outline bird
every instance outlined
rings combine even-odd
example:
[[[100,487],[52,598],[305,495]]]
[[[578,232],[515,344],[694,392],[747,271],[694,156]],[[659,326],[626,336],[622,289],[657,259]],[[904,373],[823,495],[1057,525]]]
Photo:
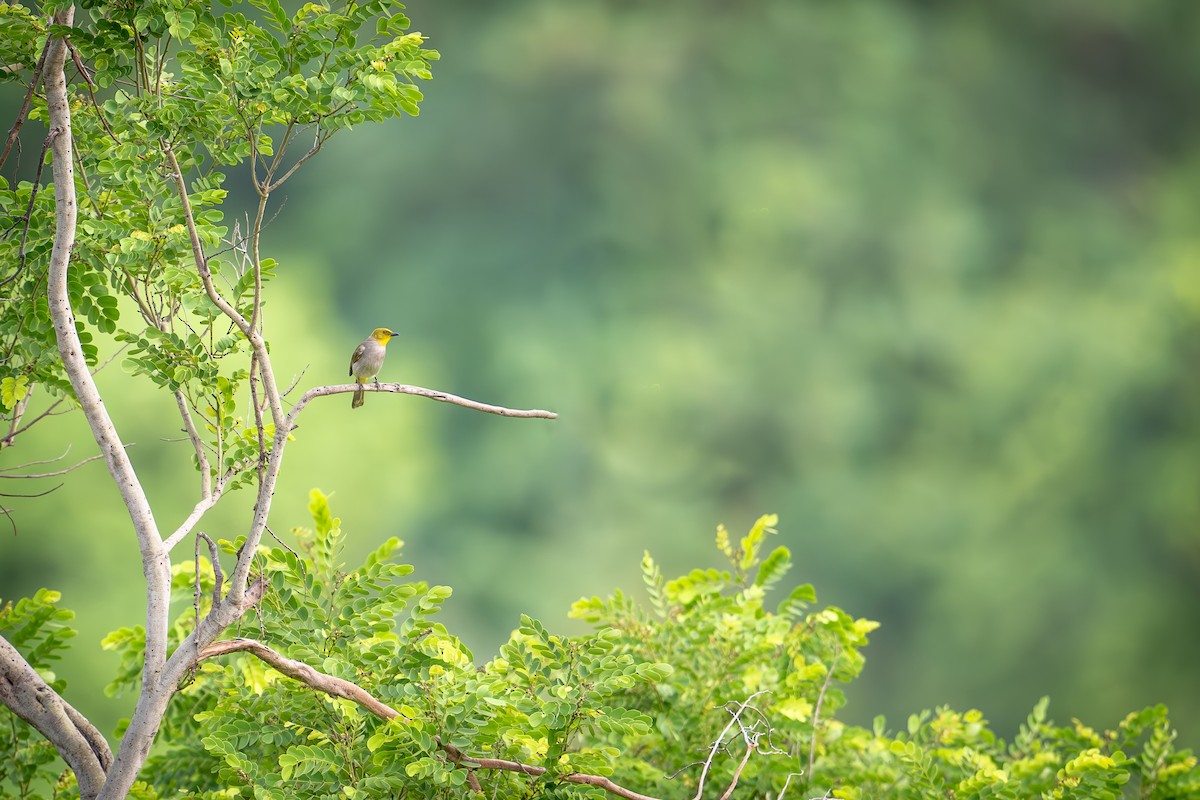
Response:
[[[353,352],[349,368],[349,375],[354,377],[358,386],[355,391],[352,402],[352,409],[364,405],[365,393],[362,385],[373,378],[378,383],[377,375],[381,368],[386,354],[386,346],[391,339],[399,334],[387,328],[380,327],[374,330]]]

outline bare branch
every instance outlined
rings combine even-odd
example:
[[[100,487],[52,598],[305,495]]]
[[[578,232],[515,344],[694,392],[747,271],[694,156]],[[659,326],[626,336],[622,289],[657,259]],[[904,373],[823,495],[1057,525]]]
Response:
[[[194,527],[208,510],[215,506],[223,494],[224,482],[219,480],[217,487],[208,495],[196,503],[192,511],[176,530],[163,541],[163,548],[169,552],[192,531]]]
[[[214,585],[212,601],[214,605],[220,602],[222,592],[223,588],[224,578],[219,558],[219,550],[215,542],[205,532],[197,531],[197,541],[203,539],[206,543],[209,549],[211,565],[214,572]]]
[[[195,425],[187,399],[181,390],[177,390],[174,394],[181,417],[188,437],[194,448],[201,477],[201,496],[202,500],[212,495],[211,476],[211,468],[203,446],[203,442]]]
[[[285,397],[291,393],[296,387],[307,371],[308,367],[306,365],[298,375],[294,376],[292,380],[285,389],[281,392],[281,396]]]
[[[370,383],[360,386],[356,384],[343,384],[315,387],[305,392],[293,407],[288,416],[289,421],[294,421],[300,411],[308,402],[317,397],[353,392],[360,388],[370,391],[407,394],[425,397],[436,401],[448,403],[483,412],[509,417],[553,419],[557,418],[557,413],[538,409],[527,410],[513,409],[479,402],[444,392],[411,385],[396,383]]]
[[[44,80],[50,129],[56,212],[55,235],[47,276],[48,300],[60,356],[72,387],[131,519],[141,554],[147,594],[146,637],[141,693],[110,773],[99,794],[103,798],[125,797],[148,754],[174,686],[161,683],[166,662],[167,634],[169,619],[170,563],[145,493],[88,368],[74,318],[67,287],[71,252],[75,242],[77,203],[73,171],[73,140],[64,66],[68,48],[63,37],[53,37],[47,57]],[[68,6],[56,15],[57,24],[71,25],[75,7]]]
[[[0,168],[4,164],[18,138],[19,132],[27,116],[32,97],[40,81],[45,62],[50,48],[51,40],[48,39],[37,62],[21,107],[14,123],[9,132],[3,152],[0,156]]]
[[[700,800],[703,794],[703,789],[715,755],[720,749],[730,731],[735,724],[740,724],[741,714],[751,705],[751,701],[758,696],[767,693],[769,690],[761,690],[748,696],[738,707],[737,712],[731,712],[732,717],[713,744],[706,759],[700,776],[696,793],[692,800]],[[740,766],[738,772],[740,773]]]
[[[753,740],[748,740],[746,749],[742,759],[736,769],[732,778],[731,782],[724,793],[720,796],[719,800],[728,800],[739,782],[740,776],[751,756],[756,750],[756,746]]]
[[[119,145],[120,141],[116,136],[106,119],[96,97],[94,84],[78,52],[69,40],[65,40],[77,70],[86,83],[93,106],[103,127],[111,139]]]
[[[22,224],[22,232],[16,267],[12,274],[0,280],[0,287],[17,279],[25,267],[27,258],[26,247],[34,208],[41,186],[41,178],[44,166],[46,152],[51,142],[57,134],[53,129],[43,142],[42,148],[38,160],[35,175],[26,209],[25,214],[18,218]],[[17,225],[17,222],[3,233],[3,237],[7,237]],[[64,78],[64,95],[65,93],[65,76]]]
[[[208,510],[215,506],[223,494],[229,480],[249,465],[249,461],[245,459],[229,467],[217,480],[210,494],[197,502],[188,516],[163,542],[163,548],[169,552],[174,549],[192,530]]]
[[[191,244],[196,268],[208,297],[237,327],[249,343],[263,384],[262,388],[275,426],[275,434],[266,468],[261,473],[252,522],[246,537],[246,548],[234,567],[231,577],[228,599],[232,609],[244,608],[251,560],[264,531],[267,522],[290,425],[285,415],[266,344],[255,323],[248,320],[217,291],[200,239],[188,196],[186,184],[173,148],[164,140],[161,146],[174,178]],[[257,305],[253,314],[256,322],[258,310]]]
[[[26,462],[22,464],[9,467],[0,468],[0,473],[19,469],[23,469],[34,466],[62,461],[71,450],[71,445],[69,444],[62,455],[47,459],[42,459]]]
[[[784,784],[776,800],[783,800],[793,778],[802,777],[802,773],[790,772],[787,776]]]
[[[74,772],[83,798],[96,798],[104,784],[106,770],[111,766],[113,757],[103,736],[40,677],[37,672],[5,638],[0,635],[0,702],[32,726],[49,741]]]
[[[19,474],[9,474],[0,469],[0,478],[13,479],[30,479],[60,476],[71,472],[87,463],[97,460],[104,456],[98,454],[82,460],[64,469],[56,471],[43,473]]]
[[[30,494],[18,493],[0,493],[0,497],[36,498],[48,495],[61,488],[63,484],[61,483],[47,490],[40,492]]]
[[[324,144],[328,140],[329,134],[322,138],[318,123],[314,144],[311,149],[296,161],[287,171],[283,176],[269,183],[266,188],[266,191],[270,192],[275,190],[290,178],[305,162],[318,153]],[[282,147],[280,153],[282,156]]]
[[[264,340],[251,323],[216,290],[191,209],[185,180],[172,147],[164,140],[162,148],[175,180],[180,198],[186,225],[192,245],[194,261],[206,292],[210,299],[239,329],[249,342],[259,361],[259,367],[264,373],[264,389],[267,393],[273,419],[277,427],[282,425],[284,416],[276,390],[277,386]]]

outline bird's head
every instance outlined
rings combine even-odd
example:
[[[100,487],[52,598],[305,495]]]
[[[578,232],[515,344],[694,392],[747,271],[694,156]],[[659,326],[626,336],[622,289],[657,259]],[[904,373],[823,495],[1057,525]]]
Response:
[[[383,345],[387,345],[391,338],[398,336],[399,334],[387,328],[380,327],[374,330],[371,335],[371,338]]]

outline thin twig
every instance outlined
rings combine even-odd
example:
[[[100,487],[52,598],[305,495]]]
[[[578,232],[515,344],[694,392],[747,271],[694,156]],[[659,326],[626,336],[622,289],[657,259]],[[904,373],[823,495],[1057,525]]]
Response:
[[[35,498],[45,496],[55,491],[65,485],[61,483],[45,491],[31,494],[15,493],[0,493],[0,497],[17,498]]]
[[[98,454],[82,460],[71,466],[64,469],[51,472],[41,473],[17,474],[0,473],[0,478],[11,479],[33,479],[60,476],[71,472],[85,464],[103,458],[103,454]]]
[[[187,399],[184,395],[182,390],[176,390],[174,394],[177,404],[187,435],[193,446],[196,455],[198,467],[201,474],[201,497],[206,498],[212,494],[211,477],[211,468],[206,454],[203,447],[203,442],[195,425]]]
[[[825,693],[832,678],[840,652],[839,644],[835,640],[834,645],[834,654],[824,680],[819,691],[813,714],[813,731],[810,746],[806,773],[811,786],[815,757],[815,752],[818,729],[819,716]]]
[[[757,750],[754,742],[748,739],[746,750],[741,761],[735,770],[730,783],[725,792],[720,796],[719,800],[728,800],[739,782],[740,776],[751,756]]]
[[[40,81],[46,58],[52,41],[52,37],[47,37],[47,41],[37,62],[21,107],[14,123],[9,132],[4,150],[0,157],[0,168],[4,164],[18,138],[20,130],[27,116],[32,97]]]
[[[704,785],[711,767],[712,761],[724,741],[726,736],[735,724],[738,724],[741,714],[751,703],[755,697],[766,693],[770,690],[761,690],[752,694],[739,704],[738,711],[732,712],[732,717],[713,744],[710,750],[700,777],[696,793],[692,800],[700,800],[703,794]]]
[[[214,604],[219,603],[223,587],[224,578],[219,559],[219,550],[216,544],[207,534],[202,531],[197,531],[197,540],[202,539],[206,542],[209,550],[211,564],[214,574],[214,584],[212,600]]]
[[[266,532],[282,547],[295,556],[303,571],[304,567],[303,561],[297,552],[291,547],[282,541],[273,531],[268,524],[265,528]]]
[[[789,772],[785,780],[784,785],[776,799],[777,800],[783,800],[790,785],[791,779],[798,777],[802,777],[802,773],[793,772]]]
[[[308,368],[307,364],[300,372],[299,374],[294,377],[292,381],[281,393],[281,397],[285,397],[291,393],[302,379],[306,373]]]
[[[23,223],[21,242],[18,252],[18,265],[12,274],[0,281],[0,287],[16,279],[24,269],[27,256],[26,252],[27,240],[33,213],[34,206],[39,192],[46,154],[52,141],[59,134],[55,129],[44,139],[41,152],[39,156],[35,177],[31,187],[30,195],[25,214],[21,219]],[[8,235],[11,228],[3,234]]]
[[[89,74],[86,69],[79,54],[68,38],[66,43],[78,72],[84,79],[94,107],[102,125],[112,140],[119,145],[120,141],[110,127],[96,98],[94,85]]]
[[[298,169],[302,165],[308,160],[319,152],[329,137],[320,138],[319,123],[316,141],[313,147],[290,167],[285,174],[278,179],[270,183],[267,187],[267,192],[272,192],[289,179]]]

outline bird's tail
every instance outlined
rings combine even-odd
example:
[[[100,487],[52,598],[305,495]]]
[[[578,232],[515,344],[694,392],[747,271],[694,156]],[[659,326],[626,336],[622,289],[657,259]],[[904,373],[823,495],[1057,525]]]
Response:
[[[360,382],[354,393],[352,403],[352,408],[357,408],[363,406],[365,399],[365,392]]]

